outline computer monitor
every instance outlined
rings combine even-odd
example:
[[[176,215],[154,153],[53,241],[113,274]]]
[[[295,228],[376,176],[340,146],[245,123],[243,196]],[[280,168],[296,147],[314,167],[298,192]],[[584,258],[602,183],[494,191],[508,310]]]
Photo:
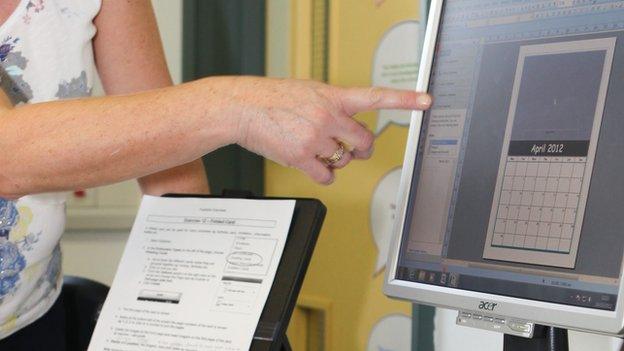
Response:
[[[624,1],[434,0],[431,7],[418,88],[431,93],[435,100],[432,110],[413,115],[397,203],[397,214],[384,289],[388,296],[459,310],[458,323],[529,337],[532,323],[617,335],[624,333],[622,271],[624,240]]]

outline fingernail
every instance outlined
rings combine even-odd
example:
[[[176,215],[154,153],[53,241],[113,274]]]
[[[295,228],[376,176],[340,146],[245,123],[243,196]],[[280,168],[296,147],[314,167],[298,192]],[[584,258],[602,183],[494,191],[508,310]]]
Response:
[[[432,98],[427,94],[421,94],[423,95],[419,95],[416,101],[419,106],[419,108],[424,109],[426,109],[430,107],[432,103]]]

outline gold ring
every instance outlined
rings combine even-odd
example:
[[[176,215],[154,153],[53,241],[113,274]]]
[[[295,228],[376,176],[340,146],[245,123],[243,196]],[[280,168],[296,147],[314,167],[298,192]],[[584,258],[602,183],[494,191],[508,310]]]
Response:
[[[338,143],[339,147],[333,154],[333,155],[328,158],[322,158],[323,161],[328,165],[332,165],[338,162],[343,158],[345,150],[344,144],[340,142]]]

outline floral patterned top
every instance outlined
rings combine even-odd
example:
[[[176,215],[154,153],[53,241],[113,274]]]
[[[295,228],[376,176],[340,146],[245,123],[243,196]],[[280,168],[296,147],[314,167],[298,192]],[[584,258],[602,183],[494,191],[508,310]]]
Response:
[[[95,77],[95,66],[91,41],[97,31],[92,21],[99,11],[102,0],[21,0],[18,6],[4,24],[0,24],[0,88],[4,90],[15,105],[89,96]],[[54,303],[59,294],[62,283],[60,241],[65,221],[65,193],[24,196],[15,202],[0,198],[0,340],[41,317]]]

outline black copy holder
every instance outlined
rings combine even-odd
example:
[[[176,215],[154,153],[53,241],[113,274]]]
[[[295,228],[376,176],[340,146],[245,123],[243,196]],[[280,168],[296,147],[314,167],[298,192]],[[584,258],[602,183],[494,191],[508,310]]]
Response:
[[[286,331],[310,261],[326,214],[326,208],[319,200],[300,198],[278,198],[256,197],[250,192],[225,190],[221,196],[203,195],[168,194],[164,197],[230,198],[236,198],[272,200],[283,200],[287,199],[296,201],[294,212],[288,236],[280,262],[268,297],[263,310],[249,351],[291,351],[292,349],[286,335]]]

